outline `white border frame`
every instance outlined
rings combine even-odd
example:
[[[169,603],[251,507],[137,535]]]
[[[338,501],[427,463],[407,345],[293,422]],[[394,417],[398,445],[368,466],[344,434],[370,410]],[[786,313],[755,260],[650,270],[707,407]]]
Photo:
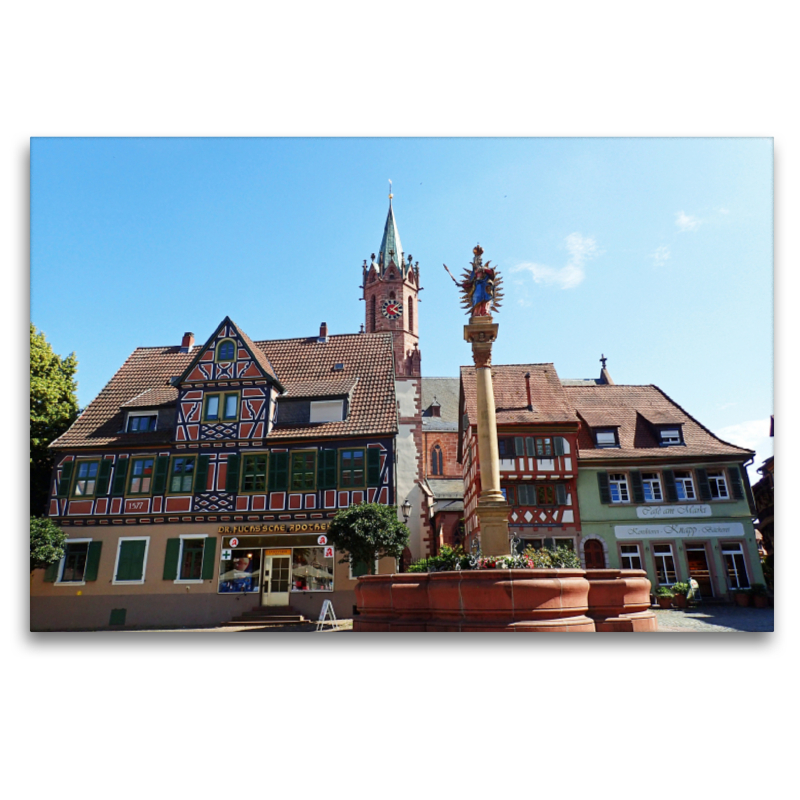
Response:
[[[66,556],[66,550],[65,553],[60,560],[56,580],[53,585],[61,585],[69,587],[85,585],[85,567],[84,570],[84,580],[80,581],[72,581],[68,582],[62,581],[62,577]],[[91,543],[95,539],[89,538],[72,539],[68,538],[65,542],[65,546],[72,544]],[[87,549],[87,564],[88,562],[88,547]]]
[[[202,577],[199,579],[179,579],[183,550],[184,539],[205,539],[209,537],[209,534],[198,534],[179,534],[180,544],[178,559],[176,577],[173,582],[175,584],[189,585],[194,584],[202,584],[206,582]],[[201,567],[201,576],[204,563],[204,558]],[[205,558],[205,549],[204,556]]]

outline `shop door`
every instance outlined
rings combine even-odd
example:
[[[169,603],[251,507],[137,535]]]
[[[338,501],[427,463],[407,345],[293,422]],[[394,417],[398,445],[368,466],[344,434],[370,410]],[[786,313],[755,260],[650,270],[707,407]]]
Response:
[[[690,577],[697,581],[701,598],[710,598],[714,596],[713,585],[709,568],[706,552],[704,547],[687,547],[686,550],[688,570]]]
[[[265,555],[263,565],[261,602],[262,606],[289,606],[289,584],[291,560],[291,556],[271,556]]]
[[[605,569],[605,559],[602,545],[600,541],[596,539],[585,540],[584,546],[584,550],[586,569]]]

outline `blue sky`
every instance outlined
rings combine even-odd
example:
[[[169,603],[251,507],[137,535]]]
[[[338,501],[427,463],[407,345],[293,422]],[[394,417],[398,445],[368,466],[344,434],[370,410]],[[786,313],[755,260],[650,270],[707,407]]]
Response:
[[[773,406],[772,343],[772,140],[768,138],[202,138],[126,139],[34,138],[31,143],[31,318],[61,355],[75,350],[79,360],[79,401],[86,406],[136,346],[178,344],[184,330],[204,341],[226,314],[255,339],[312,335],[324,319],[331,333],[357,332],[365,316],[359,288],[362,262],[378,249],[388,205],[389,178],[393,181],[394,207],[404,251],[419,262],[423,290],[419,314],[423,375],[454,376],[470,360],[457,293],[442,264],[458,275],[478,241],[504,277],[506,290],[494,363],[554,362],[560,377],[596,377],[602,352],[615,383],[655,383],[715,433],[735,443],[757,449],[756,466],[773,451],[767,434]]]

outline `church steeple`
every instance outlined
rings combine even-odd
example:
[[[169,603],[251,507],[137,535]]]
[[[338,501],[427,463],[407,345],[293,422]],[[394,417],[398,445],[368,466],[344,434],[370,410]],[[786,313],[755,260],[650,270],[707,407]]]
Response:
[[[389,197],[390,203],[378,257],[372,254],[369,264],[365,259],[362,268],[362,280],[363,298],[366,302],[366,314],[365,325],[367,333],[387,331],[392,333],[394,342],[396,376],[420,376],[420,360],[418,330],[418,319],[419,267],[418,262],[412,265],[412,255],[404,256],[392,204],[392,193]]]
[[[404,262],[404,257],[398,229],[393,210],[392,201],[393,195],[390,191],[389,197],[390,203],[379,252],[378,261],[381,274],[384,274],[391,261],[394,261],[395,265],[400,268],[404,277],[408,268]]]

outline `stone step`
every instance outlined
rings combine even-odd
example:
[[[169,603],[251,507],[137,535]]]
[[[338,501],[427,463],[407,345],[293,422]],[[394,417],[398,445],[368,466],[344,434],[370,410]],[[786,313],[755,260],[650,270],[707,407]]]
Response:
[[[236,626],[245,625],[273,625],[302,624],[308,622],[302,615],[286,615],[264,614],[257,615],[253,614],[244,614],[229,621],[226,625],[232,625]]]

